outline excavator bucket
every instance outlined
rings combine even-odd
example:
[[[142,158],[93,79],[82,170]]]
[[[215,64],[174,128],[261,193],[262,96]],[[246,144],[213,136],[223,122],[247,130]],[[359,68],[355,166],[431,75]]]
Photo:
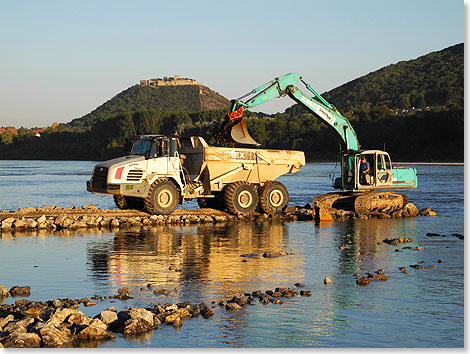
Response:
[[[253,139],[248,132],[246,124],[246,122],[243,118],[238,124],[234,125],[231,129],[231,136],[234,141],[238,143],[243,144],[255,145],[259,146],[260,144]]]

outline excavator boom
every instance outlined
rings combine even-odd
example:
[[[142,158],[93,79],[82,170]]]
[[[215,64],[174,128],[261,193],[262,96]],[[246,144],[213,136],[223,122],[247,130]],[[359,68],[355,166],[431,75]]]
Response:
[[[359,143],[355,131],[347,119],[341,115],[337,109],[329,103],[308,84],[304,82],[299,74],[295,73],[290,73],[274,79],[267,83],[232,101],[231,111],[227,113],[224,121],[218,128],[215,138],[223,143],[224,137],[227,141],[230,136],[235,143],[244,144],[257,144],[249,134],[246,128],[246,124],[242,117],[243,111],[254,107],[266,102],[271,99],[282,97],[287,95],[300,104],[304,106],[314,114],[335,129],[342,139],[345,145],[346,150],[359,150]],[[314,96],[310,97],[295,86],[300,80]]]

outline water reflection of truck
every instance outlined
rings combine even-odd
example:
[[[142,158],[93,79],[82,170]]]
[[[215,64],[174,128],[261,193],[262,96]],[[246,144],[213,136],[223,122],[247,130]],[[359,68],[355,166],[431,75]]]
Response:
[[[135,140],[130,155],[99,163],[94,168],[91,179],[87,183],[87,191],[113,195],[116,205],[123,210],[128,208],[145,210],[152,214],[170,214],[185,200],[198,198],[198,204],[202,207],[213,207],[219,209],[227,209],[230,213],[242,215],[250,214],[259,206],[263,212],[271,214],[281,213],[288,203],[289,195],[286,187],[275,179],[287,173],[296,173],[305,163],[304,153],[300,151],[249,148],[219,147],[209,146],[202,137],[191,137],[182,139],[157,135],[142,135]]]

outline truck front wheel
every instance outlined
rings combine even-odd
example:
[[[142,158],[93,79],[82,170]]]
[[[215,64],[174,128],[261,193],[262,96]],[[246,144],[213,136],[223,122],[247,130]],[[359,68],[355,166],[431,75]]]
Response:
[[[177,208],[179,197],[179,193],[177,188],[174,183],[169,180],[161,179],[154,182],[147,196],[144,201],[146,211],[151,214],[157,214],[166,215],[170,214]]]
[[[129,209],[133,209],[141,211],[145,209],[144,202],[141,198],[131,197],[127,197],[120,195],[114,195],[113,198],[116,206],[120,209],[124,210]]]
[[[259,190],[259,204],[260,208],[264,213],[271,214],[280,214],[285,209],[288,204],[289,198],[288,190],[282,183],[275,181],[271,181],[264,184]]]
[[[225,187],[224,196],[224,203],[227,209],[231,214],[238,215],[247,215],[252,213],[256,208],[258,204],[258,194],[255,188],[251,185],[247,183],[243,182],[237,182],[229,184]]]

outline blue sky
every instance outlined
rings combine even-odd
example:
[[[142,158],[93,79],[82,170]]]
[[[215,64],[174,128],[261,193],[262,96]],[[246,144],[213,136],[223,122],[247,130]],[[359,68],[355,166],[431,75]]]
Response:
[[[144,79],[177,75],[193,78],[230,99],[235,98],[276,77],[291,72],[297,72],[320,93],[390,64],[411,59],[464,41],[464,2],[455,0],[323,1],[310,0],[286,1],[188,1],[184,0],[164,1],[51,1],[0,0],[0,126],[48,127],[53,122],[66,122],[84,115],[122,91]],[[294,103],[288,97],[274,100],[256,108],[269,113],[281,111]]]

